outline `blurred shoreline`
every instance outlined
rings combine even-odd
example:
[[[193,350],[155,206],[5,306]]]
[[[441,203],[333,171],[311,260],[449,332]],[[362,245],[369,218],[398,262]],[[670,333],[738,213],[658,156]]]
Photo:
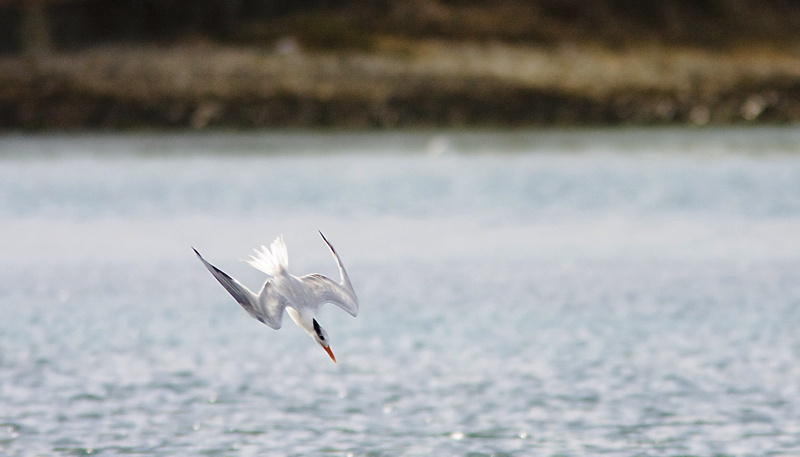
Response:
[[[552,46],[429,39],[381,39],[369,50],[309,50],[289,37],[270,47],[222,45],[200,40],[164,45],[109,45],[32,57],[0,56],[0,131],[184,129],[246,129],[272,127],[327,127],[357,129],[453,127],[497,127],[558,126],[791,124],[800,122],[800,53],[790,47],[750,46],[722,49],[693,48],[688,46],[644,44],[619,47],[579,42]]]

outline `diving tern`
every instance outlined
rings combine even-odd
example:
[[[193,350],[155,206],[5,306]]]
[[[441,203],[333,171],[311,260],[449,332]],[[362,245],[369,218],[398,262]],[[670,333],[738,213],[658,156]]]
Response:
[[[321,327],[315,318],[316,313],[320,306],[326,303],[331,303],[341,308],[354,317],[358,315],[359,305],[354,289],[336,251],[320,231],[322,238],[330,249],[338,265],[341,279],[339,283],[319,274],[311,274],[299,277],[289,274],[287,249],[282,235],[272,242],[269,249],[265,246],[255,250],[255,255],[245,262],[270,276],[266,281],[257,295],[235,279],[206,261],[196,249],[192,248],[204,265],[250,316],[276,330],[281,328],[284,310],[288,313],[291,319],[311,336],[328,354],[336,364],[336,360],[330,348],[327,332]]]

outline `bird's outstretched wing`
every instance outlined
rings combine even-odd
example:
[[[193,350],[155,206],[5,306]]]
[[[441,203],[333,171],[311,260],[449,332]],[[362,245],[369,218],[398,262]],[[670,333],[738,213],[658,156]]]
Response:
[[[259,320],[275,330],[280,329],[282,324],[282,320],[286,306],[289,304],[287,300],[284,296],[277,292],[272,282],[268,279],[264,284],[258,298],[256,307],[259,316]]]
[[[331,303],[341,308],[353,316],[357,316],[359,307],[356,297],[334,281],[324,276],[317,274],[311,274],[299,278],[306,286],[310,288],[315,297],[319,300],[320,304],[325,303]]]
[[[317,274],[312,274],[304,276],[300,278],[314,293],[319,300],[324,302],[328,302],[338,306],[353,316],[357,316],[359,309],[359,305],[357,297],[344,267],[337,253],[331,244],[320,231],[319,233],[331,251],[337,263],[340,273],[341,280],[338,284],[332,280],[324,276]]]
[[[224,272],[207,262],[196,249],[192,248],[198,257],[215,278],[233,297],[251,317],[276,330],[282,326],[282,319],[286,303],[285,297],[277,293],[268,279],[262,288],[261,293],[257,296],[245,286]]]

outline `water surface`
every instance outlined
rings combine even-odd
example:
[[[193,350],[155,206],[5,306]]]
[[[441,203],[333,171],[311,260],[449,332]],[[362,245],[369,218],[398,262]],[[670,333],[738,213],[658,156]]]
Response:
[[[0,142],[0,455],[78,455],[579,455],[797,455],[800,451],[800,159],[800,133],[790,129],[753,130],[580,131],[488,133],[318,134],[258,134],[4,137]],[[340,253],[362,302],[356,320],[334,307],[324,308],[318,320],[329,333],[338,366],[289,320],[278,333],[247,317],[193,256],[192,245],[212,262],[255,289],[265,278],[239,260],[282,233],[288,245],[292,272],[336,275],[335,264],[315,230],[322,230]]]

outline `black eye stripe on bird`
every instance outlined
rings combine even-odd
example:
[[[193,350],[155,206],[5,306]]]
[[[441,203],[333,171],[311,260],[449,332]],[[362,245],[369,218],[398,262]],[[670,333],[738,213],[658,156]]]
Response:
[[[281,328],[284,311],[324,349],[335,363],[336,361],[327,341],[326,333],[314,317],[319,307],[326,303],[333,303],[355,317],[359,309],[358,299],[338,255],[321,231],[320,234],[332,253],[339,269],[341,279],[338,283],[322,275],[314,274],[297,277],[288,273],[288,260],[287,251],[282,236],[277,238],[269,248],[262,246],[247,263],[270,276],[257,295],[228,275],[209,263],[195,250],[198,257],[217,280],[252,317],[276,330]]]
[[[320,338],[320,339],[324,340],[324,338],[321,332],[321,329],[316,319],[312,319],[313,323],[313,326],[315,331]]]

